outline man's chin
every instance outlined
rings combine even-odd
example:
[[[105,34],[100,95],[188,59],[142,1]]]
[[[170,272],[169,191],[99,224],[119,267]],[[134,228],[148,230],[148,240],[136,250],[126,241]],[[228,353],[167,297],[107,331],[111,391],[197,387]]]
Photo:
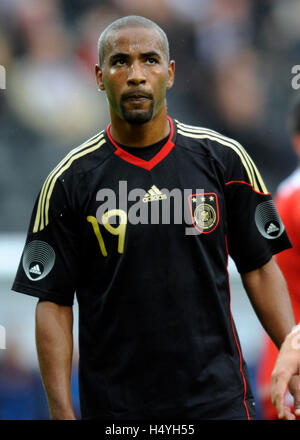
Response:
[[[151,109],[147,111],[143,110],[132,110],[130,111],[123,109],[123,117],[126,122],[133,125],[140,125],[144,124],[148,122],[152,119],[153,115],[153,110],[151,107]]]

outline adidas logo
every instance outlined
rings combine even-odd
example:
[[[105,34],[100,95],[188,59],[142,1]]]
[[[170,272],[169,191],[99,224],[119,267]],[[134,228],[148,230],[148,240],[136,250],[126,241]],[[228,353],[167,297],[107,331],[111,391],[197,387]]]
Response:
[[[42,273],[38,264],[36,264],[36,265],[32,267],[29,271],[29,272],[37,275],[41,275],[41,273]]]
[[[158,200],[162,200],[167,198],[167,195],[162,193],[154,184],[146,193],[142,200],[145,204],[146,203]]]
[[[267,229],[267,233],[270,234],[274,233],[275,232],[279,231],[279,228],[275,225],[273,224],[275,223],[271,223],[268,227]]]

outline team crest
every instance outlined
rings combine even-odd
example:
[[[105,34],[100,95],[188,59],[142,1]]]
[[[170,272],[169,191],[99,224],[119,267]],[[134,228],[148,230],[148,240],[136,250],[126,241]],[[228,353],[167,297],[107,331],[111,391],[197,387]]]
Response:
[[[193,194],[188,197],[189,202],[190,210],[194,227],[201,233],[209,233],[213,231],[217,226],[219,222],[219,216],[218,199],[216,193],[203,193],[199,194]]]

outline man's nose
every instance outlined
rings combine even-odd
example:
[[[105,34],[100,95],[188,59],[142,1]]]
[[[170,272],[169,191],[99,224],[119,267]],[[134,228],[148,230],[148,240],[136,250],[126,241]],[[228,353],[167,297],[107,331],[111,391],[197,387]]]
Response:
[[[142,65],[138,62],[135,62],[131,64],[131,65],[127,81],[129,85],[135,85],[144,84],[146,81],[145,71]]]

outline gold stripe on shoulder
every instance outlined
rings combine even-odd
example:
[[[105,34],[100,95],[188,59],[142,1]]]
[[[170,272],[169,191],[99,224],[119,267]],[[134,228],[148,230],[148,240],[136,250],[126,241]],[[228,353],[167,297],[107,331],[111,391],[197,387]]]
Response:
[[[60,170],[55,176],[52,181],[50,186],[49,189],[46,200],[45,213],[45,226],[47,226],[49,222],[49,208],[50,200],[56,181],[65,170],[68,169],[75,160],[100,148],[106,141],[107,140],[103,139],[98,144],[71,157],[67,164],[62,168]]]
[[[269,194],[269,192],[266,186],[260,173],[255,164],[250,156],[248,156],[250,161],[251,162],[253,167],[255,171],[256,178],[257,178],[261,187],[261,192],[263,192],[265,194]]]
[[[33,232],[35,233],[44,228],[45,200],[46,202],[47,195],[52,182],[56,175],[71,159],[79,153],[87,151],[88,154],[89,150],[89,147],[92,146],[99,148],[99,143],[104,136],[103,130],[102,131],[84,143],[70,151],[67,155],[52,171],[48,176],[45,181],[42,188],[39,198],[37,212],[34,225]]]
[[[246,170],[250,172],[251,176],[250,183],[257,189],[258,189],[258,185],[249,155],[247,153],[240,143],[217,132],[213,130],[205,128],[199,127],[199,128],[182,124],[178,122],[178,126],[182,126],[182,130],[186,130],[190,131],[194,133],[205,133],[213,135],[217,137],[219,142],[223,144],[220,140],[224,140],[227,142],[231,143],[237,147],[241,152],[242,153],[247,164],[247,166]],[[191,127],[189,129],[185,128],[187,127]]]
[[[213,130],[199,127],[187,126],[184,124],[182,124],[177,121],[177,125],[179,130],[183,135],[188,135],[184,132],[195,134],[206,135],[200,138],[205,138],[206,137],[217,141],[231,148],[239,155],[248,175],[249,180],[252,185],[256,190],[265,194],[269,193],[258,170],[253,161],[247,152],[241,144],[235,140],[225,136]],[[212,139],[212,137],[216,138],[217,139]]]
[[[38,205],[37,213],[34,226],[33,232],[37,232],[39,229],[39,224],[44,225],[44,212],[43,208],[47,191],[52,178],[55,174],[60,168],[62,166],[68,161],[71,156],[93,144],[98,141],[104,136],[102,131],[85,142],[79,146],[70,151],[66,157],[54,168],[45,181],[40,194]]]
[[[183,135],[184,136],[192,138],[201,139],[208,139],[217,141],[224,145],[229,147],[233,149],[238,155],[239,156],[244,167],[247,173],[249,180],[251,183],[251,185],[253,185],[253,181],[250,169],[244,157],[238,148],[232,145],[225,141],[218,139],[217,137],[210,134],[204,134],[197,133],[199,134],[184,132],[179,129],[178,128],[178,133]]]

